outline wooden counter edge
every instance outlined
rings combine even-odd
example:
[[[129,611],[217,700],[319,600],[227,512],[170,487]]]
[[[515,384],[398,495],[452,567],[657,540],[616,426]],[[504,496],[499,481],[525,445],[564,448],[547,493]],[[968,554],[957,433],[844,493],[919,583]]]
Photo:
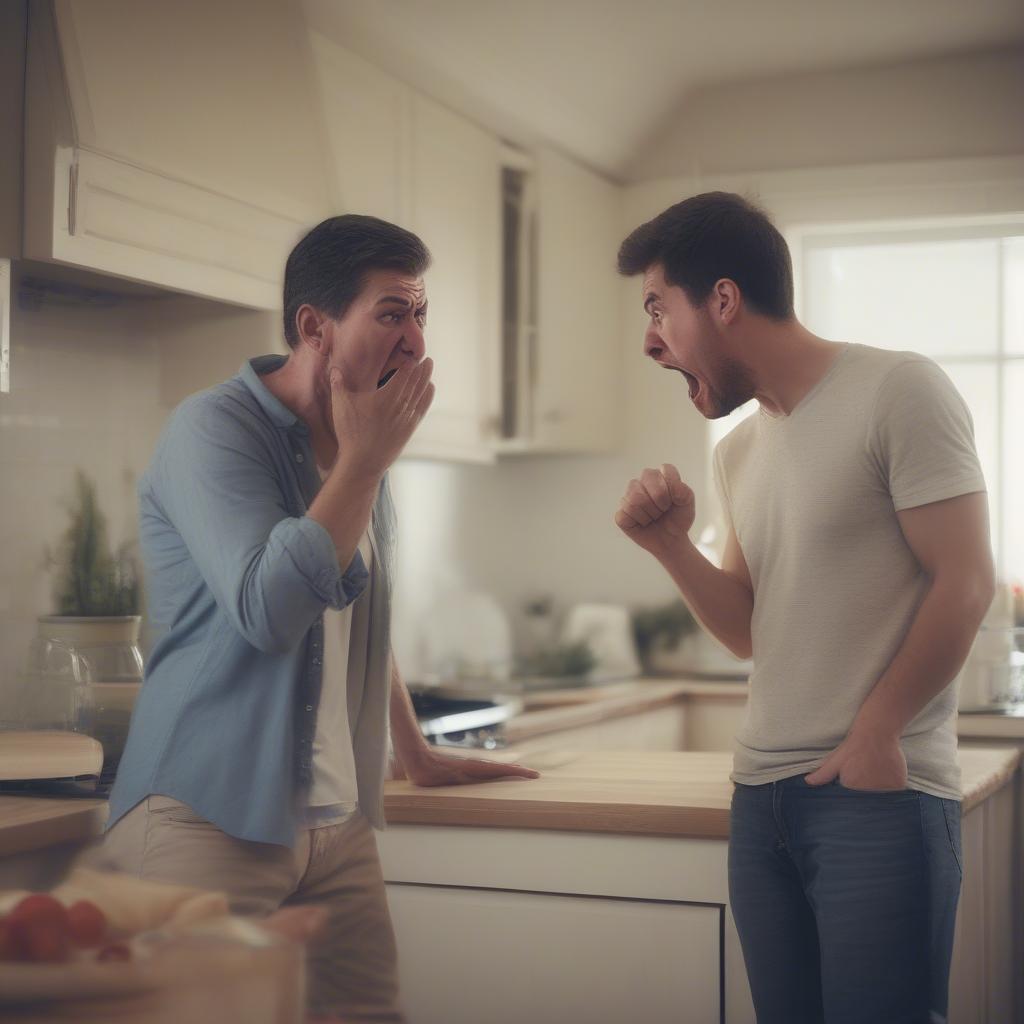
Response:
[[[545,801],[501,801],[497,803],[481,798],[446,800],[440,795],[433,799],[417,794],[411,798],[397,795],[389,796],[386,807],[387,825],[408,824],[479,827],[601,833],[724,840],[728,839],[729,809],[714,807],[683,807],[566,801],[555,804]]]
[[[1024,749],[1009,747],[988,747],[971,750],[969,756],[981,755],[991,757],[994,763],[972,785],[970,791],[964,793],[961,810],[961,814],[966,814],[1011,781],[1019,766],[1024,755]],[[962,760],[965,751],[961,750],[960,755]]]
[[[11,796],[0,794],[0,856],[10,856],[48,847],[71,843],[85,843],[99,836],[107,816],[107,801],[100,799],[77,798],[70,799]]]

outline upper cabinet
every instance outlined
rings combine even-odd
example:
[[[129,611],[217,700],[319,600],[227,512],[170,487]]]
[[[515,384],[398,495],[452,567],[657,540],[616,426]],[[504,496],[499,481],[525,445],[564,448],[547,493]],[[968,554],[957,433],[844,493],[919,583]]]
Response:
[[[620,236],[620,190],[606,180],[552,150],[542,149],[536,155],[536,216],[533,279],[535,283],[535,342],[529,346],[532,363],[532,413],[527,434],[527,450],[561,452],[602,452],[614,449],[618,439],[618,420],[615,388],[619,372],[620,331],[618,297],[621,289],[615,266]]]
[[[405,456],[470,461],[493,461],[499,397],[500,169],[498,140],[472,122],[433,102],[331,41],[313,33],[313,48],[333,162],[338,211],[375,215],[406,227],[421,237],[434,257],[425,278],[428,304],[426,334],[427,352],[434,360],[435,400],[406,449]]]
[[[310,49],[300,10],[288,0],[179,0],[165,4],[142,4],[132,0],[41,0],[30,5],[26,107],[25,256],[64,262],[257,308],[278,309],[284,260],[300,234],[330,212],[332,196],[319,106],[315,101]]]
[[[311,42],[332,166],[332,197],[337,211],[365,213],[396,223],[408,223],[411,208],[411,144],[412,92],[408,87],[351,52],[338,46],[318,33],[311,33]]]
[[[493,460],[498,414],[500,372],[499,361],[500,220],[501,204],[498,140],[473,124],[424,97],[416,96],[413,102],[411,162],[412,184],[410,227],[425,241],[434,259],[426,277],[428,306],[426,335],[429,352],[434,359],[436,392],[432,407],[407,449],[409,455],[452,457],[478,461]]]

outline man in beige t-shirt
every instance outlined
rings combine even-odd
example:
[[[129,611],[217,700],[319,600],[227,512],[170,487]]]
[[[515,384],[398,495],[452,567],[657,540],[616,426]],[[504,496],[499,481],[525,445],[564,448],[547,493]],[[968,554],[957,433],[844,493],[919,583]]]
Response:
[[[953,681],[994,593],[986,500],[969,411],[942,369],[923,356],[826,341],[806,330],[794,317],[790,259],[784,240],[762,211],[732,193],[709,193],[680,202],[632,233],[619,250],[620,272],[643,275],[643,304],[650,317],[643,352],[661,366],[684,375],[692,403],[707,418],[718,418],[754,398],[760,406],[715,448],[715,477],[730,526],[721,569],[702,557],[688,536],[695,517],[694,496],[672,465],[646,470],[630,484],[615,519],[622,530],[663,564],[703,627],[739,657],[753,657],[749,705],[736,743],[729,857],[730,898],[760,1024],[931,1022],[946,1020],[948,976],[960,879],[960,813]]]

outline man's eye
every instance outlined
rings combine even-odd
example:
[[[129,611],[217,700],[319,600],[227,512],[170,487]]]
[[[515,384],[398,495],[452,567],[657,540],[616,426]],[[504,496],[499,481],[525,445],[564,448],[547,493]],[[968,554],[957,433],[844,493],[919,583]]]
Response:
[[[398,312],[390,313],[384,314],[382,318],[385,322],[396,323],[400,322],[405,314]]]

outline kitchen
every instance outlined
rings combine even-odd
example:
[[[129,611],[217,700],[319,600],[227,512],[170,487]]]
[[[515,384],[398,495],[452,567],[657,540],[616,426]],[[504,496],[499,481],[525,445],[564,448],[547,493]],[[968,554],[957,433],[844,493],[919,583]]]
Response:
[[[798,311],[814,330],[933,353],[969,399],[991,497],[994,548],[1006,585],[1024,578],[1024,499],[1013,468],[1020,423],[1024,193],[1019,118],[1024,30],[1013,4],[910,6],[902,13],[794,6],[783,25],[749,4],[722,48],[708,13],[669,5],[521,7],[312,2],[131,5],[66,1],[5,6],[3,151],[22,155],[1,167],[5,394],[0,395],[0,457],[6,467],[0,555],[0,720],[20,722],[37,667],[37,618],[53,613],[51,560],[66,530],[77,470],[92,478],[113,546],[135,538],[135,488],[168,413],[187,395],[234,374],[245,358],[284,348],[279,325],[281,264],[300,232],[336,210],[371,213],[415,229],[431,246],[429,351],[436,363],[437,401],[391,476],[399,523],[393,642],[405,679],[473,700],[511,694],[504,723],[445,730],[541,770],[537,784],[424,790],[388,783],[388,830],[379,837],[411,1020],[622,1019],[626,1006],[668,1021],[687,1003],[695,1020],[753,1020],[724,880],[731,742],[745,702],[745,669],[691,632],[675,652],[652,652],[641,666],[630,645],[639,612],[671,608],[673,584],[611,521],[625,484],[642,466],[673,462],[697,493],[697,536],[718,557],[725,537],[711,479],[710,449],[723,427],[690,410],[675,374],[657,374],[640,353],[644,326],[637,281],[616,276],[613,253],[630,229],[681,197],[717,187],[757,195],[782,228],[795,259]],[[965,874],[949,1020],[1023,1020],[1021,916],[1020,717],[963,713],[958,720],[965,777],[972,787],[964,820]],[[918,295],[943,298],[940,312],[897,311],[878,288],[895,266]],[[47,847],[96,828],[95,807],[75,803],[62,832],[46,820]],[[960,690],[965,713],[993,699],[982,657]],[[1004,631],[1021,620],[1006,589],[988,624]],[[596,665],[558,678],[583,639]],[[792,42],[801,15],[815,28],[815,54]],[[42,862],[21,829],[20,867]],[[447,952],[430,940],[434,927],[464,943]],[[905,246],[919,246],[915,265],[895,262]],[[964,273],[976,289],[955,303]]]

